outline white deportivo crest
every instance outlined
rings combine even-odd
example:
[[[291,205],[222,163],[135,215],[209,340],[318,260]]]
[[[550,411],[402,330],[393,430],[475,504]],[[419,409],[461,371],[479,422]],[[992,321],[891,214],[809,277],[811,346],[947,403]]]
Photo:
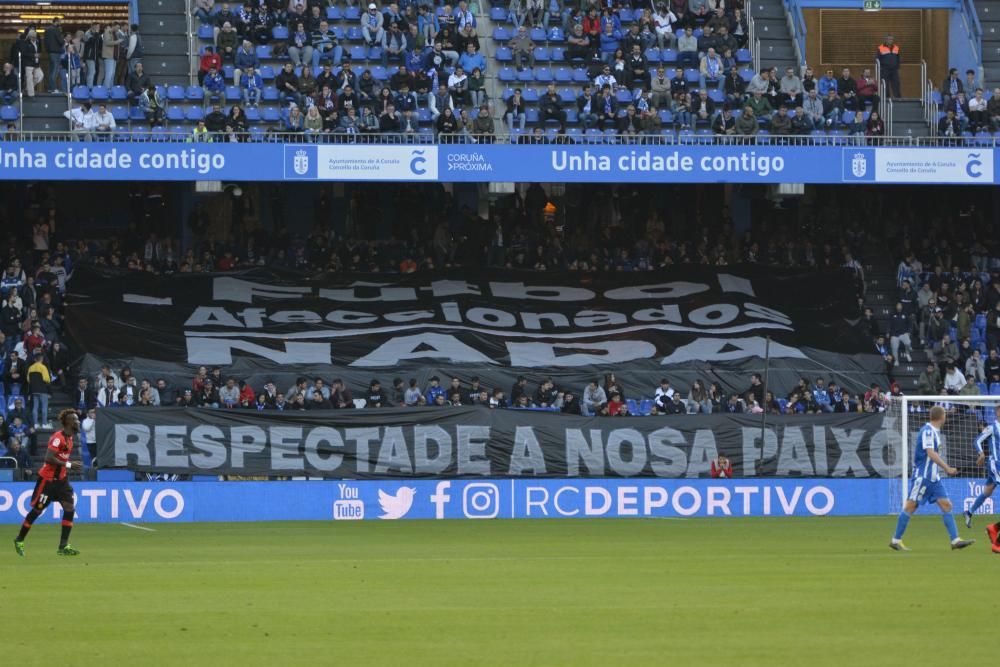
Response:
[[[852,174],[858,178],[864,177],[867,172],[867,159],[864,153],[859,152],[853,155],[851,167],[852,165]]]
[[[411,509],[416,489],[411,487],[400,487],[397,491],[395,495],[391,495],[381,490],[378,491],[378,501],[383,514],[379,519],[398,519],[404,517]]]
[[[293,168],[296,174],[301,175],[306,174],[309,168],[309,157],[307,152],[303,149],[300,149],[295,152],[293,160]]]

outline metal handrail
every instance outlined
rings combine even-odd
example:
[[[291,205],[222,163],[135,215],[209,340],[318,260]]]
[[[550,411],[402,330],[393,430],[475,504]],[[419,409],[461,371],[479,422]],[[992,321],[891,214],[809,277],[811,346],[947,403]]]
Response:
[[[4,456],[0,457],[0,461],[12,461],[14,464],[14,470],[16,471],[19,467],[18,463],[16,458]]]
[[[887,112],[883,118],[887,133],[891,135],[893,131],[894,102],[891,98],[887,100]]]
[[[18,103],[19,109],[17,125],[18,131],[20,133],[23,129],[24,107],[24,97],[25,93],[23,84],[22,75],[23,70],[22,63],[22,57],[20,51],[18,53],[17,77],[18,83]]]
[[[194,36],[194,29],[192,17],[193,7],[193,0],[185,0],[186,26],[186,30],[188,43],[189,63],[189,86],[195,85],[197,77],[198,59],[196,52],[196,44]]]
[[[790,0],[785,3],[786,17],[793,42],[793,46],[799,61],[800,68],[804,69],[807,63],[806,60],[805,44],[807,31],[800,3],[796,0]]]
[[[976,62],[977,68],[980,68],[983,62],[982,47],[982,28],[974,5],[972,0],[962,0],[961,5],[961,14],[966,25],[966,29],[972,51],[976,57]]]
[[[543,143],[553,145],[595,145],[618,144],[644,146],[678,146],[711,145],[754,146],[778,145],[789,147],[870,145],[904,147],[915,145],[915,138],[907,136],[854,137],[845,134],[799,135],[762,135],[664,134],[642,135],[590,134],[513,135],[505,132],[493,135],[458,134],[422,135],[380,134],[362,135],[329,134],[318,137],[308,137],[301,134],[273,133],[260,143],[273,143],[311,145],[317,142],[336,145],[349,144],[389,145],[396,144],[449,145],[461,144],[476,145],[509,144],[534,145]],[[210,146],[213,144],[194,141],[191,133],[156,133],[123,131],[110,133],[116,142],[144,144],[173,143]],[[20,133],[20,140],[32,142],[68,142],[78,138],[69,132],[31,131]],[[224,133],[212,136],[223,144],[228,137]],[[81,142],[84,145],[99,145],[107,141]]]

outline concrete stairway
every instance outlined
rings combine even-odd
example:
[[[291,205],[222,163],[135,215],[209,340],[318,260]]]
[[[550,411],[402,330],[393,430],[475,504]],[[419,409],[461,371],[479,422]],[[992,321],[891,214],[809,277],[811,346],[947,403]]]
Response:
[[[755,25],[756,37],[760,42],[760,66],[777,67],[782,76],[786,67],[796,65],[795,51],[793,41],[788,28],[786,14],[783,2],[779,0],[750,0],[750,13]],[[750,45],[752,52],[755,45]]]
[[[63,115],[69,108],[66,94],[52,95],[45,93],[40,93],[31,98],[23,96],[23,106],[22,129],[26,132],[62,132],[69,130],[69,122]]]
[[[929,129],[924,120],[923,111],[920,100],[914,99],[907,99],[903,100],[895,100],[893,106],[893,119],[892,136],[903,136],[920,137],[929,136]]]
[[[187,5],[185,0],[139,0],[140,33],[142,37],[144,50],[143,63],[145,71],[149,74],[154,83],[187,83],[190,72],[186,17]]]
[[[983,31],[982,42],[983,65],[985,70],[985,84],[991,88],[1000,84],[1000,0],[977,0],[975,4],[978,17]]]

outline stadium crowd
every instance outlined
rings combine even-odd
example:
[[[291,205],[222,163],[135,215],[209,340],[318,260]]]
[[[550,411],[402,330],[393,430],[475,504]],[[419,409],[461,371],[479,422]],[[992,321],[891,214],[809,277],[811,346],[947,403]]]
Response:
[[[506,132],[525,144],[568,140],[567,135],[596,129],[628,142],[676,130],[712,133],[718,141],[739,141],[763,133],[780,136],[830,132],[868,138],[885,136],[886,127],[878,112],[878,84],[869,68],[861,72],[764,67],[756,72],[746,69],[748,27],[741,2],[676,1],[634,11],[622,6],[512,0],[503,19],[513,28],[499,27],[491,37],[498,45],[495,56],[486,59],[477,26],[476,6],[406,2],[358,8],[347,33],[338,22],[347,15],[338,8],[332,14],[318,2],[272,2],[238,5],[205,0],[194,7],[207,41],[200,56],[197,87],[178,81],[154,81],[142,70],[143,42],[137,25],[98,25],[64,34],[58,21],[46,26],[42,45],[34,28],[23,31],[0,78],[0,96],[9,103],[18,93],[17,62],[27,95],[42,78],[41,53],[49,55],[49,91],[57,92],[68,82],[79,105],[65,113],[75,136],[83,140],[102,139],[136,119],[119,101],[139,109],[148,126],[161,129],[170,121],[192,142],[247,141],[268,134],[288,140],[417,140],[417,135],[436,136],[440,141],[487,142]],[[941,86],[941,136],[1000,129],[1000,88],[992,94],[972,75],[961,81],[954,69]],[[536,67],[536,56],[550,43],[562,45],[552,67]],[[497,74],[504,89],[499,99],[490,99],[487,75]],[[103,82],[102,93],[90,99],[90,89]],[[564,62],[566,75],[552,74]]]

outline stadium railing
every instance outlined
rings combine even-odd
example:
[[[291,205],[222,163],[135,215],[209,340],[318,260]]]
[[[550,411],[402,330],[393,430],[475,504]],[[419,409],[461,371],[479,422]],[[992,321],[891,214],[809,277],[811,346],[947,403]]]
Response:
[[[864,137],[843,134],[779,135],[761,134],[750,136],[733,135],[725,136],[703,133],[682,134],[620,135],[616,133],[559,134],[549,133],[540,135],[503,133],[491,135],[459,134],[358,134],[328,133],[309,135],[276,131],[256,134],[244,133],[236,135],[241,143],[287,143],[343,145],[444,144],[596,145],[605,144],[630,145],[683,145],[818,147],[828,146],[841,147],[950,147],[963,146],[994,147],[1000,144],[1000,138],[987,135],[951,138],[902,136]],[[155,143],[162,142],[204,144],[228,142],[233,135],[226,133],[209,133],[198,139],[190,132],[123,130],[104,134],[96,133],[89,142],[70,132],[36,131],[7,132],[4,136],[5,141],[100,143]]]

